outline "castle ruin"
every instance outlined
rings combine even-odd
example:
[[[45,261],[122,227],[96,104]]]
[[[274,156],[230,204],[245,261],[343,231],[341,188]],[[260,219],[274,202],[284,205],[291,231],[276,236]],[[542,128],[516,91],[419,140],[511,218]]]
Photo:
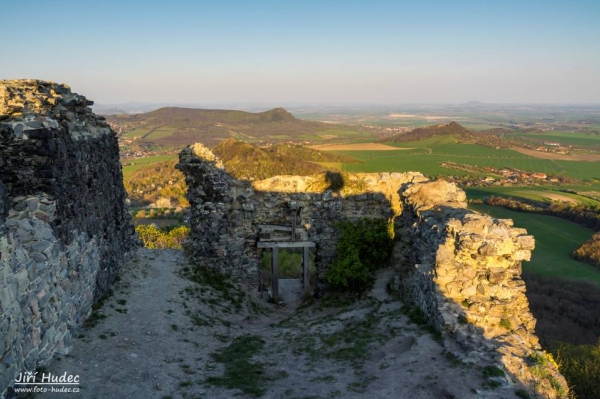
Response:
[[[259,263],[261,252],[275,247],[277,242],[300,242],[304,249],[314,244],[319,285],[311,288],[323,289],[322,274],[335,255],[338,233],[334,224],[341,219],[377,218],[392,222],[396,242],[391,265],[396,275],[389,285],[402,293],[410,306],[420,309],[432,327],[442,334],[446,349],[466,363],[484,361],[505,368],[512,383],[521,384],[545,397],[556,397],[549,380],[533,376],[527,358],[540,351],[521,275],[521,262],[529,259],[535,239],[509,221],[496,219],[467,210],[465,193],[453,184],[442,181],[430,181],[419,172],[343,175],[341,183],[319,177],[282,176],[251,183],[229,177],[216,157],[200,144],[182,150],[178,167],[186,175],[192,214],[189,248],[193,257],[257,290],[260,286]],[[54,354],[66,352],[71,336],[89,315],[93,304],[107,292],[135,243],[133,227],[127,211],[116,137],[103,118],[93,114],[85,97],[72,93],[67,86],[35,80],[0,81],[0,395],[19,372],[47,363]],[[551,364],[547,372],[566,390],[566,381]],[[273,239],[278,234],[284,235],[284,240]]]

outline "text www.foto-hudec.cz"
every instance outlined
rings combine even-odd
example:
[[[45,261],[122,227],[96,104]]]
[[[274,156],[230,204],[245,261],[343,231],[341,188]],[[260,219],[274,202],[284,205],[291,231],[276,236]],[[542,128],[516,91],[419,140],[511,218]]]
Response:
[[[34,393],[55,392],[74,393],[79,392],[79,387],[80,377],[76,374],[70,374],[66,372],[62,374],[43,373],[27,371],[18,374],[14,381],[15,385],[14,391],[17,393],[25,393],[32,392]]]

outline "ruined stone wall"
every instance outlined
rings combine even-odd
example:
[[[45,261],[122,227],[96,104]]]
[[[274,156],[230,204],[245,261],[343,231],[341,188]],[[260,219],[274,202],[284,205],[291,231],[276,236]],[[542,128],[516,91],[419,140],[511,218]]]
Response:
[[[530,259],[535,240],[523,229],[513,227],[513,220],[499,220],[467,210],[465,193],[453,184],[442,181],[404,185],[399,191],[404,210],[396,222],[397,234],[406,238],[397,244],[399,280],[409,302],[423,311],[432,326],[443,334],[446,348],[466,363],[478,363],[483,360],[498,365],[509,373],[505,385],[520,384],[526,388],[535,390],[542,397],[559,397],[556,387],[560,386],[567,392],[566,382],[549,359],[547,367],[548,377],[544,378],[534,374],[527,359],[536,355],[543,356],[534,330],[536,321],[530,311],[524,282],[521,278],[521,261]]]
[[[199,144],[182,150],[178,167],[184,173],[189,190],[188,195],[192,210],[190,244],[193,255],[209,262],[210,266],[246,281],[255,286],[257,282],[260,251],[257,246],[260,225],[275,225],[292,226],[291,208],[301,208],[296,225],[306,228],[309,240],[316,243],[316,266],[320,277],[323,270],[334,258],[338,232],[334,226],[337,221],[354,220],[365,217],[392,220],[399,210],[393,203],[398,203],[397,187],[406,182],[426,180],[420,173],[398,173],[366,174],[358,176],[360,181],[346,182],[347,186],[338,193],[326,189],[322,190],[316,177],[282,176],[252,183],[235,179],[227,175],[218,159],[206,148]],[[352,189],[360,186],[360,190]]]
[[[126,206],[116,136],[102,118],[91,113],[88,99],[71,92],[68,86],[35,80],[0,81],[0,393],[9,386],[16,373],[33,369],[49,360],[54,353],[65,351],[73,329],[78,327],[91,310],[91,304],[108,290],[127,254],[132,248],[134,231]]]
[[[453,184],[442,181],[432,182],[417,173],[391,173],[346,175],[348,190],[336,193],[321,184],[313,177],[281,176],[253,183],[236,180],[227,175],[218,159],[205,147],[197,145],[182,151],[178,167],[184,172],[189,189],[188,198],[192,207],[192,229],[190,246],[194,255],[220,270],[255,283],[258,264],[257,240],[259,224],[291,225],[290,208],[302,207],[299,225],[307,228],[309,239],[317,244],[318,269],[322,272],[335,255],[336,232],[334,222],[346,218],[351,220],[363,217],[393,219],[395,229],[394,268],[398,273],[394,284],[400,288],[409,304],[421,310],[431,325],[443,335],[446,349],[464,362],[480,365],[496,365],[507,372],[506,378],[496,377],[503,385],[524,389],[546,398],[557,398],[561,391],[568,392],[567,384],[550,357],[544,366],[545,377],[531,370],[536,367],[529,359],[546,356],[540,349],[534,330],[535,320],[530,311],[521,274],[521,261],[530,259],[535,240],[523,229],[513,227],[512,220],[498,220],[466,209],[466,194]]]

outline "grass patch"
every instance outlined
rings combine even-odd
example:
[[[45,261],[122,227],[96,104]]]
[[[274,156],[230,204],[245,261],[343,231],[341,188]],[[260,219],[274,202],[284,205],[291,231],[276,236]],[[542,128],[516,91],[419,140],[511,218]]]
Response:
[[[238,389],[248,395],[255,397],[260,397],[266,392],[268,381],[286,377],[288,373],[278,373],[274,375],[267,375],[265,364],[260,362],[252,361],[252,358],[260,352],[264,348],[265,341],[259,336],[246,335],[237,338],[229,345],[210,355],[215,361],[223,364],[225,368],[223,376],[215,377],[210,377],[206,379],[207,383],[231,389]]]
[[[122,169],[124,181],[127,181],[132,175],[136,171],[149,166],[150,165],[166,161],[169,161],[178,159],[177,153],[172,155],[165,155],[151,156],[139,159],[132,160],[125,164]]]
[[[496,377],[505,377],[505,372],[501,369],[495,366],[487,366],[483,368],[483,375],[485,378]]]
[[[505,329],[509,331],[513,329],[512,328],[510,321],[508,319],[502,318],[499,323],[499,326],[504,328]]]
[[[426,316],[424,312],[420,308],[416,307],[409,308],[405,306],[402,309],[412,322],[418,325],[422,329],[429,332],[435,340],[439,342],[442,341],[442,336],[440,332],[436,331],[433,327],[428,324]],[[466,317],[465,320],[466,323]]]
[[[374,317],[369,317],[363,321],[327,336],[320,338],[323,344],[318,352],[324,357],[347,362],[359,368],[371,356],[370,347],[373,342],[386,340],[387,336],[383,334],[376,332],[376,326],[379,320]]]
[[[224,303],[228,303],[237,310],[241,310],[246,294],[235,285],[231,281],[229,277],[207,267],[200,265],[195,266],[182,272],[182,276],[202,286],[208,286],[214,289],[213,294],[218,296],[216,297],[201,298],[210,302],[211,300],[213,305],[219,305],[225,307]],[[185,292],[193,296],[206,296],[199,292],[195,292],[191,289],[187,289]]]
[[[536,353],[528,357],[527,361],[530,367],[529,368],[531,372],[535,377],[548,380],[548,381],[559,397],[561,398],[565,397],[567,393],[565,389],[554,377],[549,371],[549,364],[553,363],[556,364],[551,354],[547,354],[546,352],[539,352],[541,353]]]
[[[97,301],[92,305],[92,312],[88,318],[84,321],[83,326],[84,329],[90,329],[96,326],[102,320],[108,318],[105,314],[101,312],[102,307],[104,306],[107,300],[114,296],[114,291],[111,289],[109,289],[106,294]]]

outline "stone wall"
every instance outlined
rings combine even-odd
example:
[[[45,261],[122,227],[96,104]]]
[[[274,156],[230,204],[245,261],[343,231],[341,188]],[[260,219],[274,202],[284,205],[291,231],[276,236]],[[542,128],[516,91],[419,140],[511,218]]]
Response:
[[[102,118],[93,114],[85,97],[72,93],[68,86],[35,80],[0,81],[0,370],[0,394],[6,389],[18,372],[32,370],[51,359],[54,353],[66,351],[72,330],[78,327],[90,312],[92,303],[106,293],[133,244],[134,231],[126,206],[116,136]]]
[[[406,237],[397,244],[399,280],[408,301],[423,311],[432,326],[444,336],[446,348],[465,363],[479,363],[483,361],[494,364],[507,371],[507,378],[502,382],[507,385],[517,384],[534,391],[542,397],[560,398],[556,386],[568,393],[566,382],[548,356],[541,351],[534,329],[536,322],[529,309],[525,284],[521,277],[521,261],[530,259],[535,242],[525,229],[513,227],[513,220],[499,220],[467,210],[465,193],[453,184],[442,181],[405,185],[399,190],[404,210],[401,217],[396,220],[397,235]],[[542,379],[538,373],[532,371],[532,359],[537,356],[547,357],[545,368],[548,376]]]
[[[513,227],[511,220],[498,220],[466,209],[466,194],[453,184],[442,181],[431,182],[419,173],[389,173],[348,175],[338,176],[344,183],[335,190],[330,188],[336,185],[318,177],[280,176],[254,183],[236,180],[227,175],[218,159],[203,145],[196,145],[182,150],[178,167],[185,175],[189,190],[188,196],[192,209],[190,247],[192,254],[210,266],[256,285],[258,262],[258,224],[291,225],[291,209],[301,208],[299,224],[307,229],[309,240],[316,243],[318,268],[320,275],[334,257],[337,237],[334,225],[337,220],[367,217],[394,220],[395,230],[394,267],[398,273],[394,285],[401,289],[409,305],[421,310],[431,325],[443,335],[445,348],[464,363],[474,363],[480,366],[494,365],[506,371],[506,378],[497,378],[503,385],[525,389],[542,397],[557,398],[561,390],[568,392],[566,382],[551,359],[541,352],[534,330],[535,320],[530,311],[521,274],[521,261],[530,259],[535,240],[523,229]],[[543,378],[529,359],[546,358]]]
[[[204,146],[199,144],[182,150],[178,167],[184,173],[189,190],[188,195],[192,212],[189,244],[193,255],[221,271],[239,278],[254,286],[258,285],[258,271],[260,251],[257,247],[260,225],[275,225],[292,226],[292,209],[300,209],[296,225],[306,228],[308,240],[316,243],[316,260],[317,272],[321,277],[323,268],[334,259],[337,234],[334,224],[345,219],[354,220],[365,217],[392,220],[400,210],[392,206],[393,202],[398,203],[397,187],[404,183],[426,179],[419,173],[395,173],[369,174],[340,177],[355,180],[345,182],[338,192],[327,188],[327,183],[315,177],[283,176],[252,183],[235,179],[225,172],[219,160]]]

